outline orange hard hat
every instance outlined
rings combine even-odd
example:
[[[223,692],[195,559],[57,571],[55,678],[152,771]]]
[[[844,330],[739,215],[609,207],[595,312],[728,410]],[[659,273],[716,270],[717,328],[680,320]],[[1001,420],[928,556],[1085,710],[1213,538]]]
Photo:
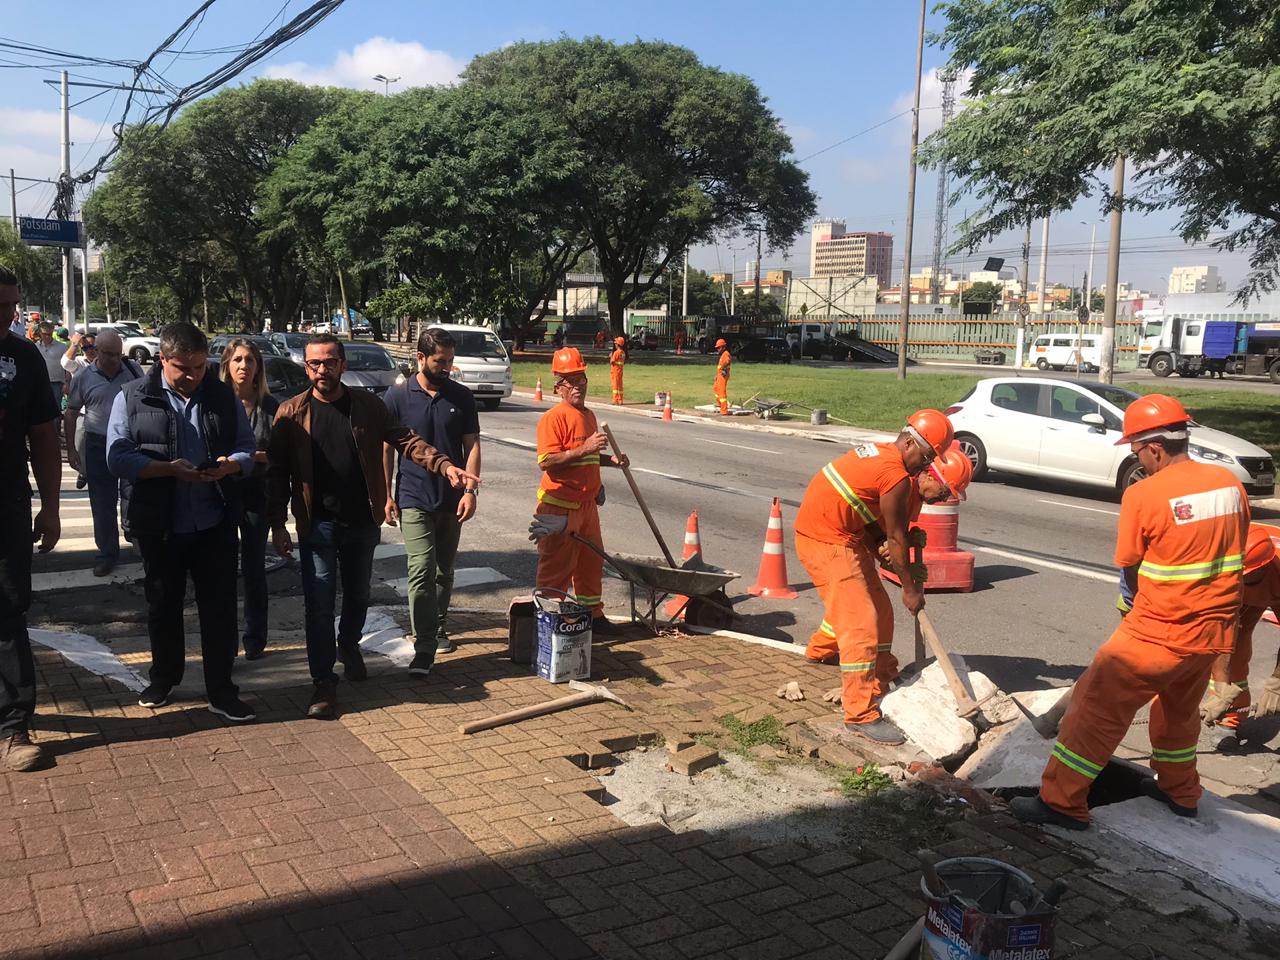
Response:
[[[953,442],[928,467],[929,472],[937,479],[946,485],[953,496],[961,500],[966,499],[965,491],[973,476],[973,466],[971,461],[961,450],[958,444]]]
[[[922,409],[908,417],[904,429],[931,458],[940,454],[952,444],[954,437],[954,429],[949,419],[941,411],[934,409]]]
[[[1280,538],[1280,529],[1258,524],[1251,524],[1248,530],[1244,558],[1244,573],[1249,574],[1267,565],[1276,555],[1276,540]]]
[[[718,349],[727,348],[727,341],[720,337],[715,343],[715,348]]]
[[[571,347],[558,349],[553,356],[552,367],[552,373],[556,376],[565,376],[585,372],[587,365],[583,358],[579,349]]]
[[[1132,401],[1126,409],[1123,424],[1123,435],[1114,445],[1123,445],[1143,440],[1161,437],[1172,439],[1186,439],[1188,426],[1192,419],[1179,400],[1167,395],[1151,394]]]
[[[613,342],[618,346],[623,346],[626,342],[625,338],[621,336],[616,336]]]

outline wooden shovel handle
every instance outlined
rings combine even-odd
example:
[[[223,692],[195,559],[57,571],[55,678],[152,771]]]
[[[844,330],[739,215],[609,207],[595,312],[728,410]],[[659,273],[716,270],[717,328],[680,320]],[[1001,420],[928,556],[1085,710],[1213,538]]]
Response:
[[[672,554],[667,546],[635,481],[628,466],[624,466],[622,470],[645,519],[654,535],[661,549],[667,564],[674,569],[677,565]],[[600,424],[600,429],[607,437],[610,447],[615,455],[622,457],[622,452],[610,427],[607,422]]]
[[[929,647],[942,669],[957,705],[957,714],[962,717],[969,717],[977,713],[979,708],[972,698],[965,684],[960,677],[926,613],[921,610],[915,617]]]

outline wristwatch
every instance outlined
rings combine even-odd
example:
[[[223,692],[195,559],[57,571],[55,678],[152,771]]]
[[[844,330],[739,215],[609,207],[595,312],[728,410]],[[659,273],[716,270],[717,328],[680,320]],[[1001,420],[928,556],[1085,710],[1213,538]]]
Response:
[[[479,492],[478,488],[466,488],[463,493],[477,497]]]

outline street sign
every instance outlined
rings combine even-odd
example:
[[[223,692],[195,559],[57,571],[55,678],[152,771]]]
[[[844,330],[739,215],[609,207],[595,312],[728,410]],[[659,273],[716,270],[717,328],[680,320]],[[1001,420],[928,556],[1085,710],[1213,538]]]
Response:
[[[1086,306],[1082,305],[1078,307],[1077,313],[1078,322],[1082,324],[1087,323],[1090,317],[1090,311]]]
[[[20,238],[29,245],[80,248],[84,246],[83,222],[29,217],[20,217],[19,222]]]

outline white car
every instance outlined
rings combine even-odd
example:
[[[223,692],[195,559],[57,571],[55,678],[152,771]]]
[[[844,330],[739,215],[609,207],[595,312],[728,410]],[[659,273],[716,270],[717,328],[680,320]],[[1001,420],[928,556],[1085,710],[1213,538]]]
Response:
[[[486,326],[475,326],[460,324],[440,324],[432,325],[450,333],[457,344],[452,377],[471,391],[479,406],[487,410],[496,410],[503,399],[510,397],[512,392],[512,364],[506,348],[493,330]]]
[[[132,324],[92,323],[88,324],[88,331],[97,334],[105,330],[112,330],[122,338],[124,355],[140,364],[150,363],[159,353],[159,338],[141,334],[140,330]]]
[[[1069,480],[1121,490],[1146,476],[1127,445],[1118,446],[1125,408],[1140,395],[1115,386],[1092,382],[1021,377],[983,379],[964,398],[945,410],[954,425],[956,440],[974,465],[974,480],[989,470]],[[1192,423],[1189,451],[1193,460],[1224,466],[1237,477],[1251,497],[1271,497],[1275,487],[1274,463],[1267,451],[1237,436]]]

